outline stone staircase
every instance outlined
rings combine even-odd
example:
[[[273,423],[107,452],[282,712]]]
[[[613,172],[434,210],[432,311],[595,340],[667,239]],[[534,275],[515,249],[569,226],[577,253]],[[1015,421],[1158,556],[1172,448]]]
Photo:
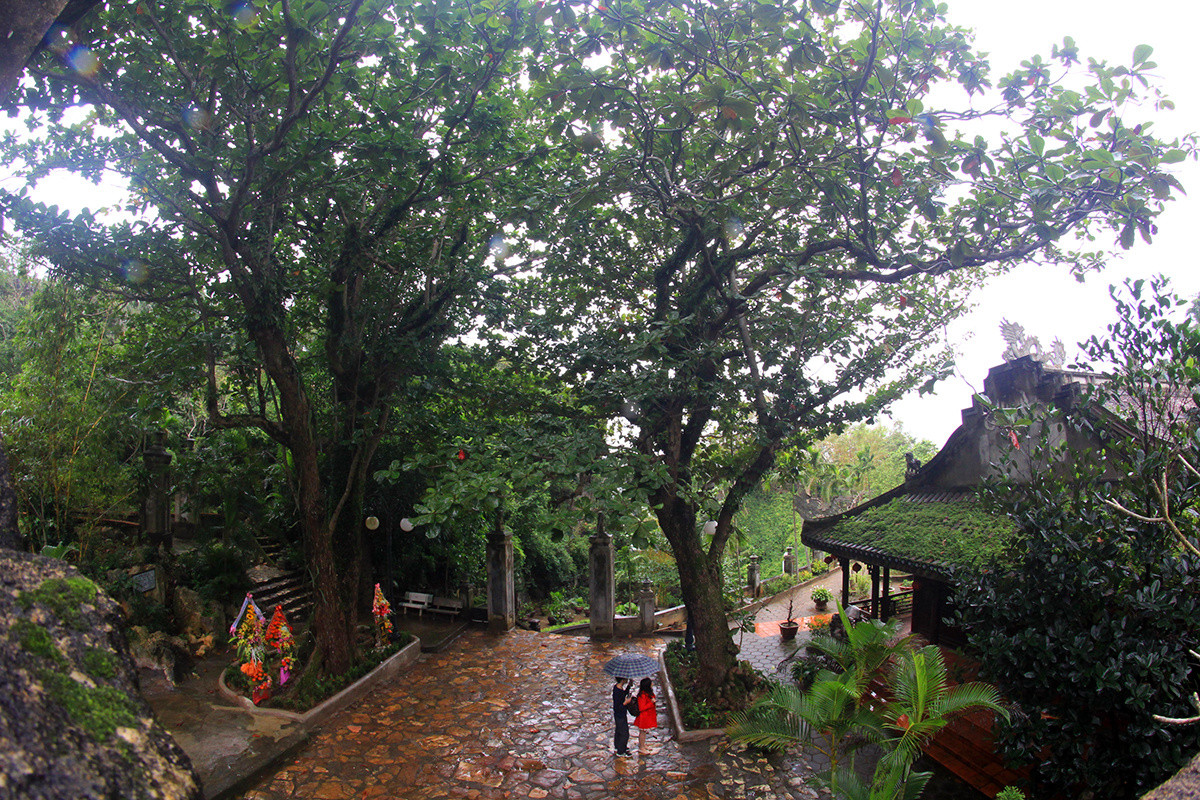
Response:
[[[289,570],[279,567],[285,546],[277,541],[260,539],[259,543],[268,560],[247,570],[252,583],[250,590],[258,607],[269,619],[277,605],[281,605],[285,615],[293,629],[303,625],[313,604],[312,590],[307,573],[302,570]]]

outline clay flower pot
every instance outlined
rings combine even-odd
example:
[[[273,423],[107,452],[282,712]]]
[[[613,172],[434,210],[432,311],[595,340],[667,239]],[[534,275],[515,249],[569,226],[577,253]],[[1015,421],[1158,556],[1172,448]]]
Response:
[[[783,641],[790,641],[795,639],[800,626],[799,622],[794,620],[787,620],[780,623],[780,633]]]

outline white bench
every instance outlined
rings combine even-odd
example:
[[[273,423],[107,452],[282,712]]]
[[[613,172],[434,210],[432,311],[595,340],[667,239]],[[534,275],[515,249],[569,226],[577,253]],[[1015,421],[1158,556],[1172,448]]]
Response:
[[[406,592],[399,604],[404,610],[405,615],[408,609],[416,609],[420,617],[423,611],[429,609],[433,599],[433,595],[429,593],[410,592]]]
[[[435,597],[427,609],[433,612],[453,616],[460,616],[464,608],[464,604],[462,600],[455,598]]]

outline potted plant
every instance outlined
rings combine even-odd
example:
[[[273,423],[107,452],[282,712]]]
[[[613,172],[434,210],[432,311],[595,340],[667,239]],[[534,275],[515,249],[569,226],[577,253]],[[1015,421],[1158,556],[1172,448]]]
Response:
[[[789,602],[786,620],[780,623],[780,630],[782,641],[789,641],[794,640],[799,629],[799,622],[793,618],[793,603],[795,592],[792,592],[789,596]]]
[[[834,597],[831,591],[827,588],[823,586],[818,586],[812,590],[811,597],[818,610],[824,610],[828,604]]]

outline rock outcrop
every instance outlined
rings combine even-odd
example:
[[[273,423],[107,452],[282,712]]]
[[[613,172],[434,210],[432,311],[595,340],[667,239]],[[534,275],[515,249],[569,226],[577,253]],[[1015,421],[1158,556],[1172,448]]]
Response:
[[[190,760],[174,740],[158,725],[138,692],[136,671],[119,624],[118,605],[96,585],[64,562],[10,550],[0,550],[0,799],[55,800],[61,798],[141,800],[199,800],[202,794]]]

